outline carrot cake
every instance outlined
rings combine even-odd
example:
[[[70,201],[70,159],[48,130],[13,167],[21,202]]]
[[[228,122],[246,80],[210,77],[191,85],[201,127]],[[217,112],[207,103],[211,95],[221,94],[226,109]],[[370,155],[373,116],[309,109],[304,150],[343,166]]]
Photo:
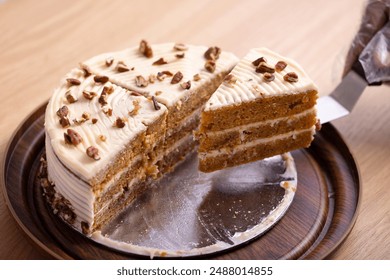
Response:
[[[144,190],[149,180],[153,180],[170,171],[197,145],[193,137],[193,130],[198,127],[201,110],[206,102],[238,61],[234,54],[222,51],[217,47],[209,47],[169,43],[152,45],[143,40],[139,46],[121,51],[102,54],[85,61],[65,76],[51,98],[47,107],[45,117],[46,151],[46,163],[50,184],[44,185],[44,193],[54,211],[67,222],[83,233],[89,234],[100,228],[116,215],[140,193]]]
[[[294,61],[273,52],[265,48],[251,50],[237,65],[207,102],[201,117],[201,122],[199,130],[196,135],[200,143],[198,154],[199,158],[199,169],[204,172],[209,172],[253,161],[280,154],[310,145],[315,133],[317,120],[316,113],[317,87],[300,66]]]

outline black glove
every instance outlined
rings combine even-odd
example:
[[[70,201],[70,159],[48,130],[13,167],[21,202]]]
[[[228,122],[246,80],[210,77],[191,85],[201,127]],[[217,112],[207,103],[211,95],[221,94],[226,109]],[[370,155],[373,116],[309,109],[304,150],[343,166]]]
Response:
[[[362,65],[366,75],[366,78],[369,83],[390,81],[390,0],[369,0],[366,7],[359,30],[354,39],[347,55],[343,75],[346,75],[358,58]]]

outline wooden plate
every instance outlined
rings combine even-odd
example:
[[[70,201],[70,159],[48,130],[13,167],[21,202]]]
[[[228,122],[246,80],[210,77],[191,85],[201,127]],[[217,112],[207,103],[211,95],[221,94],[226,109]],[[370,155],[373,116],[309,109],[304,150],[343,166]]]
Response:
[[[266,234],[236,249],[208,257],[219,259],[319,259],[326,258],[340,245],[350,232],[356,219],[361,193],[360,179],[356,163],[348,148],[335,128],[330,124],[325,124],[317,135],[310,148],[292,152],[298,173],[298,185],[294,200],[284,217]],[[8,146],[4,160],[1,179],[5,199],[12,214],[24,232],[42,249],[52,256],[59,259],[134,259],[143,257],[116,251],[98,244],[72,229],[51,213],[45,203],[40,189],[34,182],[38,168],[40,157],[44,150],[44,115],[46,104],[43,104],[26,119],[15,132]]]

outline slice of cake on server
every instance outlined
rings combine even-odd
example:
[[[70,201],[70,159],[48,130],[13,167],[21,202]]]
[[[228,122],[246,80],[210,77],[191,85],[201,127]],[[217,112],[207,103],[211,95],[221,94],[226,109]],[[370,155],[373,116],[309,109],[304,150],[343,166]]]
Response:
[[[318,93],[317,87],[303,70],[295,61],[281,56],[265,48],[251,50],[236,66],[208,101],[202,114],[200,127],[196,135],[200,142],[199,151],[199,169],[204,172],[209,172],[262,159],[287,152],[310,145],[317,126],[316,109],[315,107]]]

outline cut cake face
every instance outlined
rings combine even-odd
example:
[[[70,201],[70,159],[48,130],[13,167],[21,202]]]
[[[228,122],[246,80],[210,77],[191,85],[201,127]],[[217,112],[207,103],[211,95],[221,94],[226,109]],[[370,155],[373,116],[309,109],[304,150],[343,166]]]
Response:
[[[317,122],[315,105],[317,98],[317,87],[299,65],[292,60],[281,56],[265,48],[251,50],[235,67],[208,101],[201,116],[201,122],[199,130],[196,134],[200,142],[199,151],[199,170],[209,172],[262,159],[304,147],[308,147],[312,141]]]

